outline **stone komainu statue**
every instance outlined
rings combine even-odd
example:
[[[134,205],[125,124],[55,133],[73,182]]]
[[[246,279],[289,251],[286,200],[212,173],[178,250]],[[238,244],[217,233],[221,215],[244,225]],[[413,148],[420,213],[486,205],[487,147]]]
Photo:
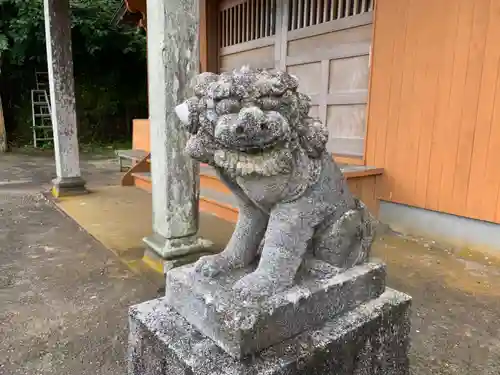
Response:
[[[343,175],[326,148],[329,133],[321,122],[308,116],[310,105],[309,97],[297,91],[298,79],[283,71],[272,72],[245,68],[220,74],[204,73],[197,76],[193,84],[195,96],[176,107],[176,113],[191,135],[185,150],[194,159],[214,166],[220,178],[231,190],[239,202],[239,218],[232,237],[222,253],[201,258],[194,268],[208,277],[249,265],[260,257],[256,270],[238,281],[233,287],[243,298],[270,295],[292,286],[298,271],[304,260],[312,258],[322,260],[342,270],[358,265],[366,261],[374,237],[375,221],[363,204],[351,195]]]

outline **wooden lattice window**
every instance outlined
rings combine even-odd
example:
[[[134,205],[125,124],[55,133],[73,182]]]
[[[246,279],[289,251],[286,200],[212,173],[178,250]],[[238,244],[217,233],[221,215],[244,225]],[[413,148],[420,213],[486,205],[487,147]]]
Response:
[[[295,30],[327,22],[362,14],[373,10],[374,0],[290,0],[288,23],[288,31]]]
[[[275,35],[276,31],[276,0],[237,0],[233,1],[227,1],[221,6],[219,22],[220,47],[227,47],[238,44]]]

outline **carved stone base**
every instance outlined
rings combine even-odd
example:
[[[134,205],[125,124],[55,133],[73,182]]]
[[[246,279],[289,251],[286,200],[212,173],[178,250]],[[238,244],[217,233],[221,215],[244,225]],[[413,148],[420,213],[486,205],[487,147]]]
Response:
[[[212,246],[211,242],[205,239],[196,236],[174,239],[168,239],[158,234],[154,234],[144,238],[143,242],[160,257],[165,260],[177,259],[181,257],[208,252]]]
[[[386,271],[382,263],[371,263],[359,266],[342,273],[335,268],[322,261],[309,261],[297,281],[297,285],[287,291],[251,304],[236,298],[231,288],[238,279],[251,272],[252,268],[236,271],[213,279],[204,277],[195,271],[193,265],[178,268],[167,273],[166,282],[166,301],[191,324],[202,333],[217,343],[222,349],[235,358],[241,358],[294,336],[299,333],[317,327],[333,317],[379,296],[384,292]]]
[[[169,271],[174,268],[189,264],[195,263],[199,258],[203,256],[211,255],[214,253],[205,251],[201,252],[197,252],[190,254],[180,256],[176,258],[169,259],[167,260],[158,255],[155,251],[149,247],[144,251],[143,261],[158,272],[162,272],[164,276]]]
[[[230,356],[217,346],[212,340],[201,334],[172,308],[168,304],[165,298],[150,301],[132,307],[130,311],[129,362],[129,375],[213,375],[217,374],[236,375],[276,375],[280,374],[297,375],[409,375],[408,355],[410,322],[410,296],[388,289],[381,296],[330,320],[319,328],[307,331],[273,346],[253,357],[241,361]]]
[[[80,177],[71,177],[69,178],[57,178],[52,181],[53,185],[51,191],[53,196],[57,198],[61,197],[82,195],[89,193],[85,186],[85,181]]]

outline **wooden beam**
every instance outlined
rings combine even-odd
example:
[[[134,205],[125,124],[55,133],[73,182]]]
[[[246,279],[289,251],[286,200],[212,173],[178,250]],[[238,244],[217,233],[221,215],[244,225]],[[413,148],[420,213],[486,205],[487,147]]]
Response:
[[[216,0],[199,0],[200,8],[199,14],[200,20],[200,30],[199,34],[200,42],[200,72],[211,72],[218,73],[219,69],[219,43],[218,39],[219,7],[219,2]]]

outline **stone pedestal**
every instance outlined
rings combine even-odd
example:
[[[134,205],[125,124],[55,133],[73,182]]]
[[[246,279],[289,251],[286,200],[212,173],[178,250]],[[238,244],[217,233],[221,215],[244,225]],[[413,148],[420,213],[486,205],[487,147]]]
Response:
[[[199,331],[217,343],[230,355],[238,359],[259,351],[322,324],[330,318],[349,310],[369,300],[379,297],[385,291],[385,266],[376,262],[356,267],[340,274],[336,269],[321,261],[315,261],[300,275],[296,286],[284,292],[254,303],[238,300],[232,292],[231,288],[238,279],[254,270],[251,268],[237,271],[212,279],[206,278],[194,271],[194,266],[185,266],[171,271],[167,274],[166,285],[166,301]]]
[[[282,293],[250,303],[236,300],[230,289],[237,279],[252,271],[252,268],[235,271],[212,279],[199,276],[190,264],[167,272],[166,297],[131,307],[130,314],[129,375],[226,374],[255,375],[294,374],[379,375],[405,375],[409,373],[408,355],[410,320],[410,297],[385,287],[385,265],[376,262],[368,263],[341,273],[336,269],[321,261],[310,261],[301,272],[294,287]]]
[[[155,268],[157,267],[163,269],[164,275],[173,268],[196,262],[200,257],[213,254],[211,242],[197,236],[182,238],[178,240],[169,240],[157,234],[152,235],[144,238],[143,240],[147,247],[142,260],[150,264]]]
[[[129,375],[265,375],[330,375],[409,375],[408,355],[410,322],[409,318],[410,298],[404,294],[388,289],[379,297],[363,304],[350,311],[332,318],[318,328],[309,330],[268,348],[256,355],[241,361],[224,352],[215,342],[200,333],[170,306],[164,297],[132,307],[130,315]]]
[[[55,158],[57,177],[53,182],[52,194],[56,197],[81,194],[86,193],[85,182],[82,178],[79,163],[79,157],[73,69],[73,64],[71,42],[71,30],[69,4],[69,0],[44,0],[44,11],[48,70],[50,90],[50,103],[54,142]]]
[[[80,177],[58,177],[52,181],[53,186],[52,189],[52,196],[57,197],[73,196],[89,193],[85,187],[85,181]]]

